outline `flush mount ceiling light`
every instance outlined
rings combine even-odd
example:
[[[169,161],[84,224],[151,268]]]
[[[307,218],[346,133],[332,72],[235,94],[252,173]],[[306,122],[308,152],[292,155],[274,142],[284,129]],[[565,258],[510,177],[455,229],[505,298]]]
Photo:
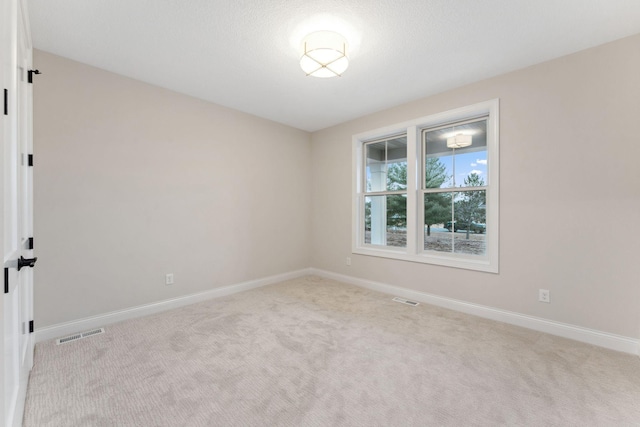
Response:
[[[347,43],[345,38],[337,33],[329,31],[320,31],[309,34],[302,40],[302,55],[300,61],[300,65],[304,72],[309,76],[324,78],[341,76],[348,66],[348,58],[346,53],[347,47]]]
[[[447,138],[447,148],[461,148],[466,147],[472,145],[472,136],[463,134],[459,133],[454,136]]]

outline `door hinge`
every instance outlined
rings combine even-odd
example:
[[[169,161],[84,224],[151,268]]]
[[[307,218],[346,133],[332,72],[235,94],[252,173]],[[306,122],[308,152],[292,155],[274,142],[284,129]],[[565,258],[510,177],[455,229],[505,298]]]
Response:
[[[9,293],[9,269],[5,267],[4,270],[4,294]]]
[[[34,239],[33,237],[29,237],[27,243],[27,249],[29,250],[33,250],[34,248]]]
[[[36,69],[37,70],[28,70],[28,83],[33,83],[33,74],[34,74],[38,75],[42,73],[40,71]]]
[[[4,115],[8,115],[8,89],[4,89]]]
[[[34,163],[33,154],[28,154],[28,166],[33,167],[34,165]]]
[[[34,322],[35,321],[31,320],[29,322],[29,333],[33,333],[34,331]]]

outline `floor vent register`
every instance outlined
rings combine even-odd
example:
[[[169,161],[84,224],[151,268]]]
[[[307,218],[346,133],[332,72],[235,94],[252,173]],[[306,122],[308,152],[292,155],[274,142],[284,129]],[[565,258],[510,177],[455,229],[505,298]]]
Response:
[[[96,335],[105,333],[105,328],[99,328],[92,330],[83,332],[71,335],[66,337],[56,339],[56,344],[58,345],[78,340]]]
[[[395,297],[394,299],[393,297],[393,301],[398,302],[409,305],[414,306],[420,305],[418,304],[420,303],[413,301],[404,299],[399,297]]]

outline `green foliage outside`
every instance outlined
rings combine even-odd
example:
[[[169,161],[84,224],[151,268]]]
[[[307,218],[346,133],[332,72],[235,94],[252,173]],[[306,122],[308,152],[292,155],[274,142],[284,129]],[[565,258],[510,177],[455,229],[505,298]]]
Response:
[[[406,197],[399,195],[391,195],[387,197],[387,227],[406,227],[407,222],[406,203]],[[407,186],[407,163],[391,163],[387,169],[387,187],[388,191],[399,191],[406,190]]]
[[[467,230],[468,239],[471,222],[484,223],[486,214],[485,207],[485,191],[469,191],[460,193],[459,199],[454,202],[455,218],[462,228]],[[451,206],[453,193],[430,193],[425,195],[425,221],[427,237],[431,235],[431,225],[445,223],[452,220]],[[407,221],[406,196],[398,195],[389,195],[386,200],[387,214],[387,227],[406,227]],[[446,167],[438,158],[427,158],[425,170],[425,188],[439,188],[448,178]],[[388,166],[387,173],[387,191],[401,191],[407,189],[407,163],[393,163]],[[465,187],[484,186],[484,181],[479,175],[472,173],[464,179]],[[367,229],[371,229],[371,201],[365,203],[365,225]]]
[[[451,220],[451,196],[446,193],[431,193],[425,195],[425,213],[424,217],[427,228],[427,236],[431,235],[431,225],[438,224]],[[427,158],[425,172],[425,188],[439,188],[448,178],[446,171],[446,166],[441,162],[439,158]]]
[[[486,223],[486,195],[484,190],[479,191],[469,191],[461,193],[461,197],[455,203],[455,218],[461,228],[466,230],[466,237],[468,240],[472,223]],[[480,187],[485,185],[484,180],[477,174],[471,173],[464,180],[465,187]]]

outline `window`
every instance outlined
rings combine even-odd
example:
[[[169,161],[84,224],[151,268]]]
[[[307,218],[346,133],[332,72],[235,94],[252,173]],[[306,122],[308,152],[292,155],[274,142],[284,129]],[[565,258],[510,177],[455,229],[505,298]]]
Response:
[[[353,136],[354,181],[353,190],[353,253],[493,272],[498,272],[498,99]]]
[[[482,119],[422,130],[422,145],[424,178],[422,182],[422,195],[421,199],[424,203],[424,219],[425,233],[423,250],[428,251],[486,255],[486,177],[487,161],[486,138],[486,117]],[[457,148],[456,137],[469,138],[470,146]]]
[[[364,191],[365,195],[364,200],[365,207],[364,214],[365,227],[364,242],[368,244],[406,247],[406,229],[407,213],[406,209],[407,189],[407,139],[405,135],[394,138],[365,143],[366,161],[365,186]]]

